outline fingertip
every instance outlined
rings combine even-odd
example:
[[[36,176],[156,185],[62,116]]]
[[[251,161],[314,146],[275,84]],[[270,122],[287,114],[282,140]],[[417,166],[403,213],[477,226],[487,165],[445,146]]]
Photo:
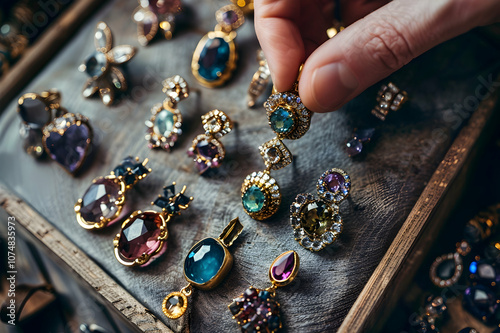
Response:
[[[358,87],[359,83],[357,78],[348,66],[341,61],[322,64],[305,64],[299,85],[299,93],[305,106],[312,111],[320,113],[328,112],[336,110],[346,103],[349,97],[353,95]]]

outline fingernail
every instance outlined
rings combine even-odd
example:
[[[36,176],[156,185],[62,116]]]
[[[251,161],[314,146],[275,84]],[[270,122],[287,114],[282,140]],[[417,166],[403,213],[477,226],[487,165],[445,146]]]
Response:
[[[345,99],[355,91],[359,84],[357,79],[349,68],[344,63],[331,63],[329,64],[314,70],[312,78],[313,86],[313,95],[317,104],[324,109],[319,111],[333,111],[337,105],[341,104]]]

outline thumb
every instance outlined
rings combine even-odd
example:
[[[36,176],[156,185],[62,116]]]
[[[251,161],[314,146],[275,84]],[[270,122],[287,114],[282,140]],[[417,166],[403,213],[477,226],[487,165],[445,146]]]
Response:
[[[494,0],[477,1],[473,0],[395,0],[349,26],[333,38],[324,43],[310,55],[304,65],[299,85],[299,93],[305,105],[314,112],[326,112],[336,110],[370,86],[386,77],[409,62],[415,57],[442,42],[478,26],[495,22],[500,16],[500,1]]]

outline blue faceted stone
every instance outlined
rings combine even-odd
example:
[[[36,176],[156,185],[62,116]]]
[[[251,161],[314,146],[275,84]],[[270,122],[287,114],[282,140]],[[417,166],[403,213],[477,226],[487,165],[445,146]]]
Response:
[[[106,57],[103,53],[99,52],[94,52],[93,54],[89,56],[85,62],[85,72],[91,77],[99,77],[103,74],[107,67],[107,61]]]
[[[155,133],[166,137],[169,137],[173,131],[175,122],[173,113],[167,110],[163,110],[156,114],[153,129]]]
[[[271,114],[270,119],[272,129],[277,133],[287,133],[292,129],[294,125],[294,121],[292,112],[280,107],[275,111]]]
[[[227,68],[227,63],[230,57],[230,48],[229,43],[219,36],[214,38],[209,38],[201,51],[198,63],[199,67],[198,72],[201,77],[208,81],[216,81]]]
[[[223,246],[213,238],[206,238],[195,245],[186,257],[184,265],[184,273],[188,278],[196,283],[201,284],[208,282],[217,275],[223,264],[225,256],[225,252]]]

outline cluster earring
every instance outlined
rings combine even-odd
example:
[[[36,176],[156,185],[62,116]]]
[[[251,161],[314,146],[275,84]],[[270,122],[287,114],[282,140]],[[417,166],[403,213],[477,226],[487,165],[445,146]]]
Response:
[[[157,34],[160,30],[165,39],[170,40],[172,37],[175,26],[175,15],[182,10],[181,1],[179,0],[171,0],[167,1],[161,0],[139,0],[139,7],[136,8],[132,16],[133,19],[137,24],[138,41],[142,46],[146,46]]]
[[[235,68],[238,57],[234,40],[237,34],[235,30],[241,26],[244,22],[244,16],[242,10],[236,6],[231,4],[223,7],[216,12],[216,18],[218,22],[215,28],[204,36],[198,44],[193,54],[192,62],[191,66],[193,75],[203,85],[210,88],[221,86],[230,79]]]
[[[178,138],[182,133],[181,127],[182,125],[182,116],[180,111],[177,106],[178,103],[189,96],[189,87],[186,81],[180,75],[178,75],[168,78],[162,82],[163,86],[162,90],[167,96],[163,102],[154,105],[151,110],[152,115],[150,119],[145,122],[148,129],[145,138],[149,141],[148,148],[161,148],[168,151],[173,147]]]
[[[264,171],[254,172],[246,177],[241,188],[242,202],[245,212],[254,219],[259,220],[263,220],[268,218],[275,214],[278,209],[281,202],[281,194],[279,186],[275,179],[271,177],[270,171],[280,169],[288,165],[292,162],[292,154],[282,141],[284,139],[298,139],[304,135],[309,129],[312,113],[303,104],[298,94],[298,80],[291,91],[283,93],[274,92],[264,104],[267,112],[268,120],[272,130],[276,133],[276,137],[266,142],[258,148],[266,166]]]
[[[258,98],[262,95],[268,86],[271,77],[269,67],[263,51],[260,48],[257,52],[257,60],[259,64],[259,68],[254,74],[248,89],[247,98],[247,105],[250,107],[254,107]]]
[[[298,194],[290,208],[291,215],[290,220],[294,233],[295,239],[305,248],[312,251],[319,251],[336,240],[342,232],[343,228],[342,218],[339,209],[339,205],[349,194],[351,187],[351,180],[349,175],[341,169],[334,168],[324,172],[317,182],[317,192],[319,199],[308,193]]]
[[[71,174],[77,173],[82,166],[89,153],[92,142],[93,134],[92,128],[87,118],[80,114],[70,113],[60,105],[61,95],[58,91],[53,89],[39,94],[33,93],[27,93],[21,96],[18,101],[18,112],[23,120],[20,131],[21,137],[25,140],[24,145],[27,152],[36,157],[42,157],[45,153]]]
[[[151,204],[160,208],[162,212],[157,212],[153,210],[139,211],[134,211],[122,224],[120,233],[117,234],[113,242],[114,246],[114,254],[116,258],[122,265],[129,266],[147,266],[160,256],[166,251],[166,241],[168,237],[168,232],[167,225],[173,217],[180,214],[181,210],[187,209],[194,197],[188,197],[184,194],[186,187],[185,185],[179,193],[175,194],[175,181],[172,185],[164,187],[162,194]]]
[[[87,58],[79,67],[79,71],[84,72],[90,76],[84,87],[82,94],[87,98],[92,96],[98,92],[103,103],[107,106],[112,104],[115,98],[116,90],[122,92],[127,90],[127,84],[124,73],[117,66],[125,64],[135,56],[137,49],[129,45],[120,45],[113,48],[112,32],[105,22],[98,22],[94,36],[94,40],[96,51]]]
[[[205,238],[194,245],[190,250],[184,261],[184,276],[188,283],[180,292],[173,292],[166,296],[162,304],[162,311],[169,319],[176,319],[181,317],[187,309],[188,305],[188,297],[192,295],[194,287],[201,290],[210,290],[219,285],[232,268],[233,261],[233,257],[228,249],[242,232],[243,227],[238,218],[234,218],[225,228],[218,238]]]
[[[126,192],[134,186],[138,182],[146,177],[152,170],[146,167],[148,159],[145,159],[141,164],[138,158],[126,157],[108,176],[95,178],[92,183],[75,205],[74,209],[76,214],[76,219],[80,226],[88,230],[95,229],[100,229],[114,223],[122,218],[126,213],[124,207],[126,203]]]
[[[291,283],[297,275],[299,268],[299,255],[294,251],[289,251],[282,254],[275,259],[271,265],[269,271],[269,276],[272,286],[265,289],[258,289],[251,286],[242,294],[233,301],[228,307],[233,316],[237,321],[243,332],[268,332],[273,333],[278,331],[282,326],[280,315],[280,305],[275,299],[275,291],[277,287],[282,287]]]
[[[222,111],[218,110],[212,110],[201,117],[203,126],[205,133],[199,135],[193,140],[192,145],[187,152],[190,157],[194,157],[194,161],[200,174],[202,174],[212,168],[218,168],[225,157],[225,148],[219,140],[221,137],[231,132],[233,127],[233,123],[229,117]]]

